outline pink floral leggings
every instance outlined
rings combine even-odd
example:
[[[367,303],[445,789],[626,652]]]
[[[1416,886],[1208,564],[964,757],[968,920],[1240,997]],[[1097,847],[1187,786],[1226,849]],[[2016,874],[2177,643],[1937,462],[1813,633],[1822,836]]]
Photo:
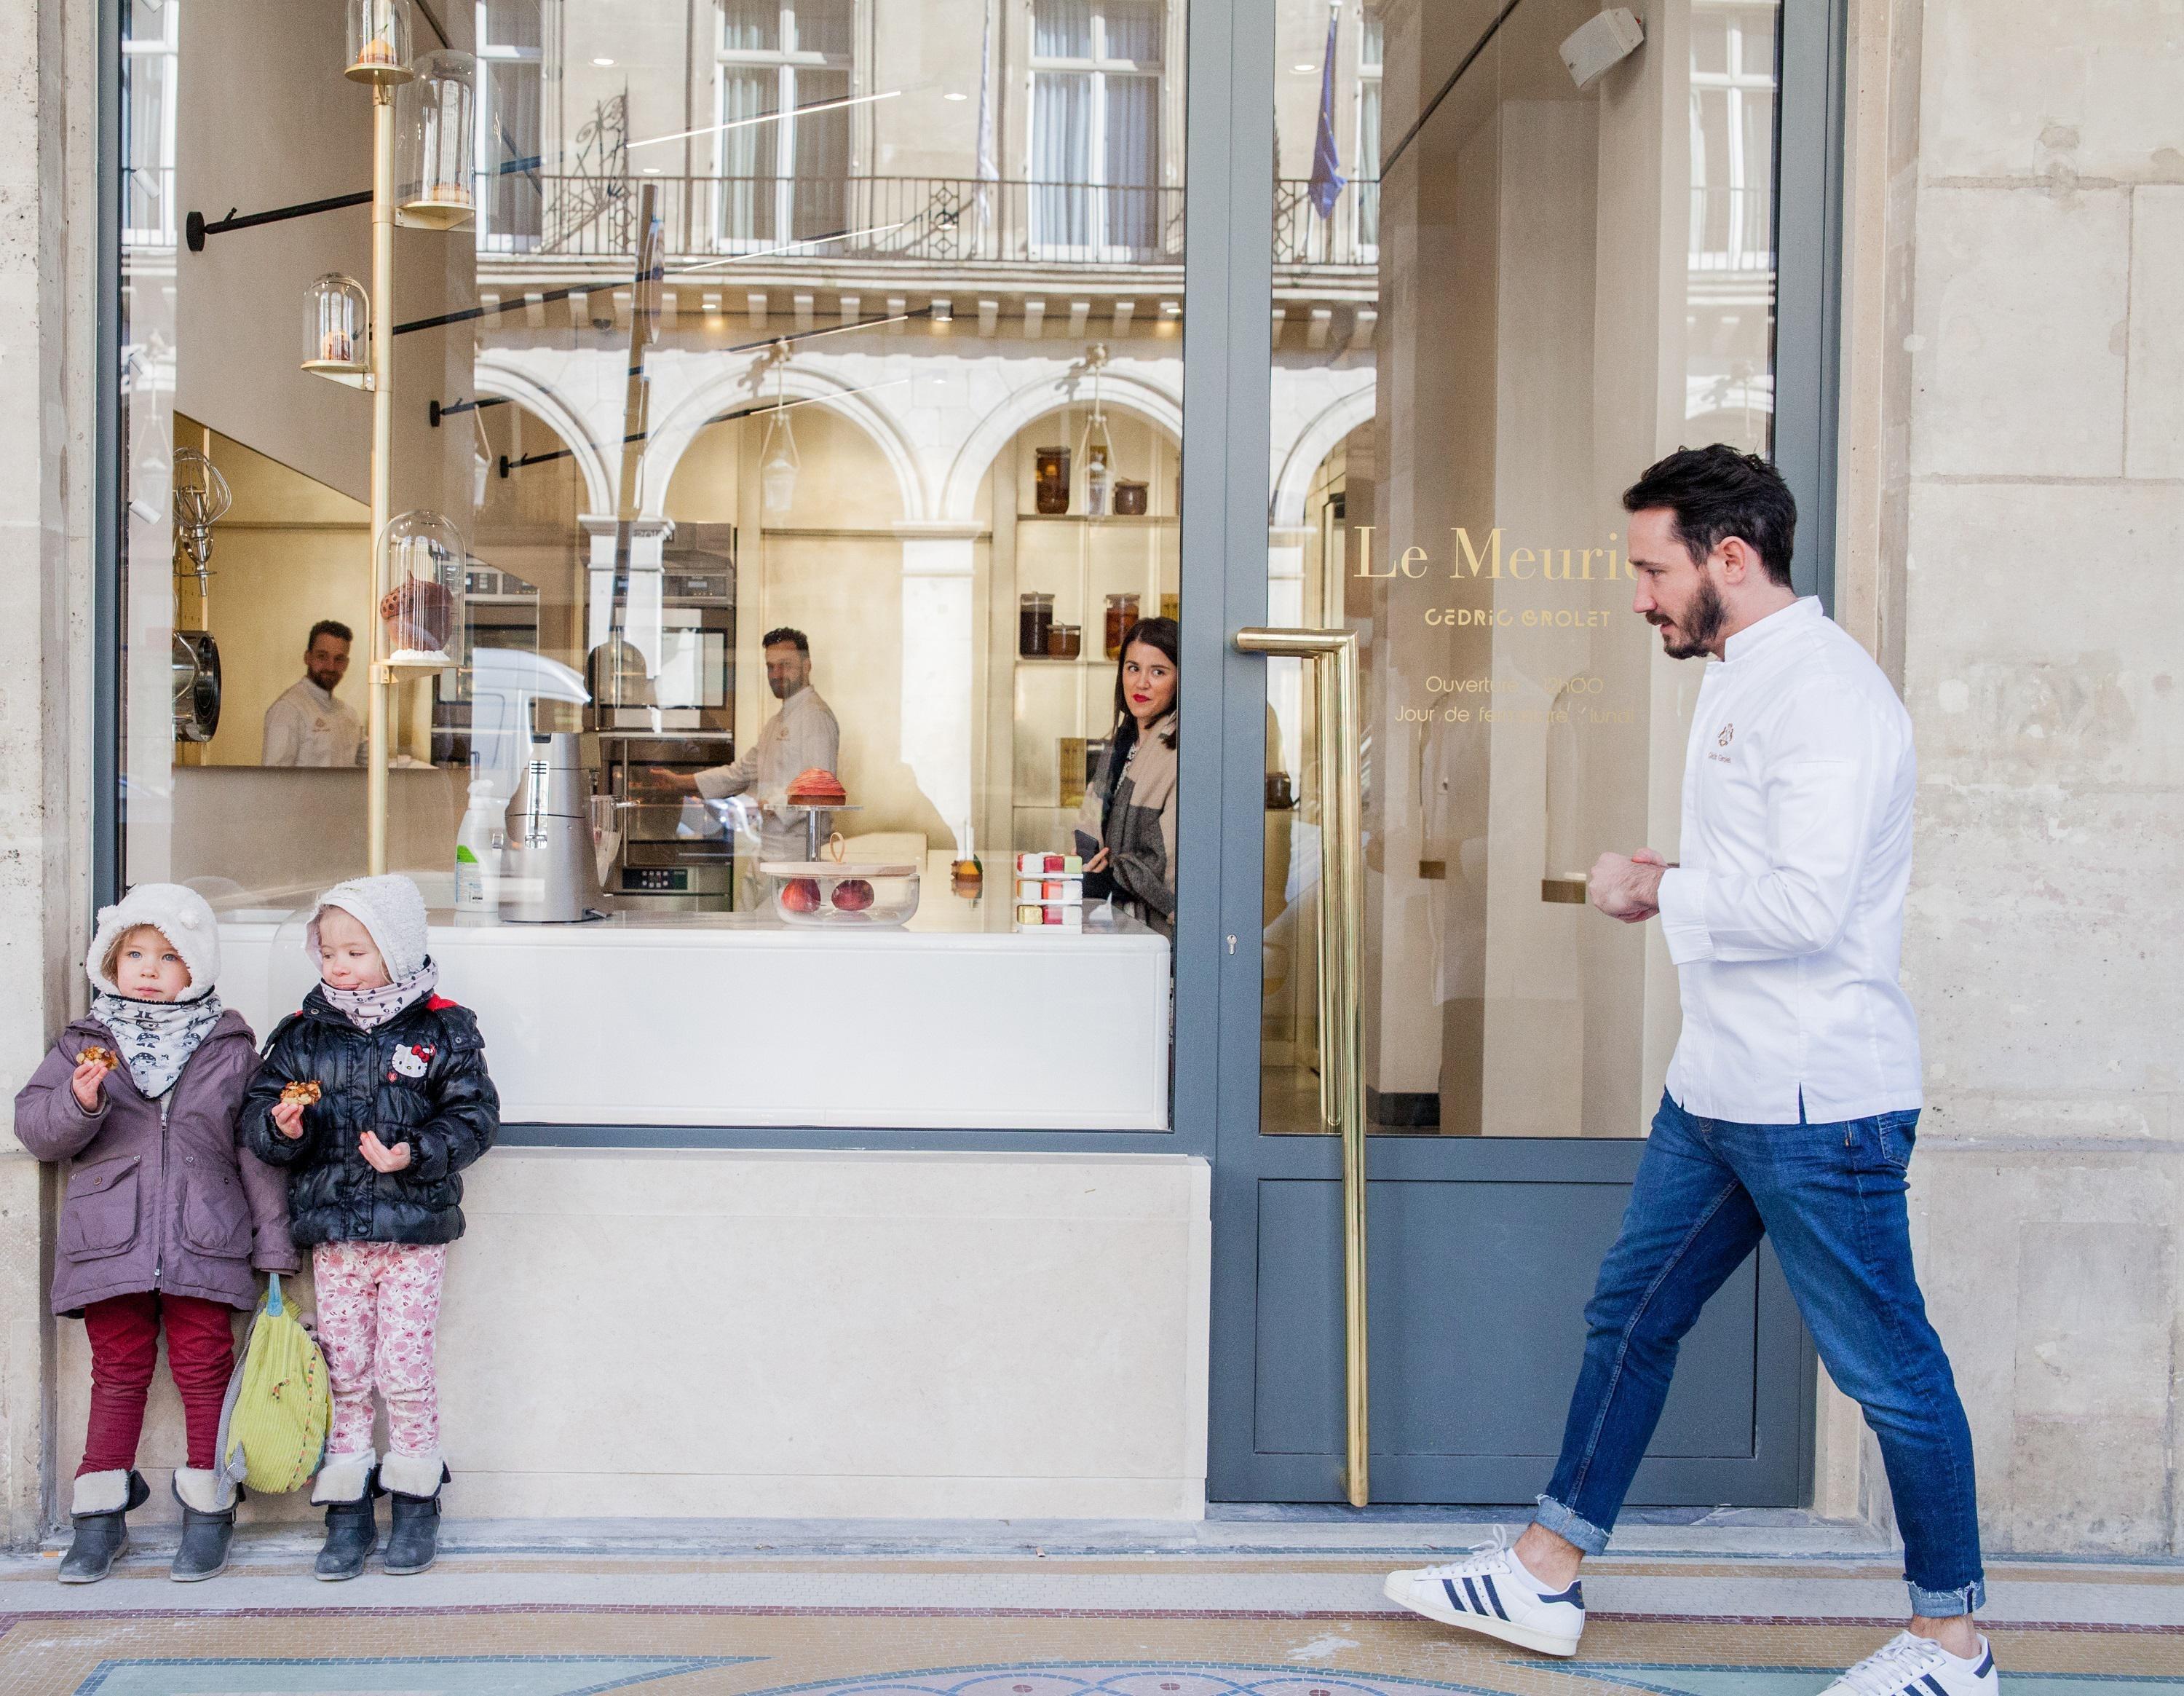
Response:
[[[376,1387],[387,1409],[391,1453],[422,1459],[438,1451],[438,1418],[435,1365],[436,1331],[447,1256],[446,1245],[425,1246],[346,1241],[318,1245],[312,1250],[319,1342],[329,1369],[332,1409],[327,1449],[329,1460],[365,1455],[373,1451],[373,1390]]]

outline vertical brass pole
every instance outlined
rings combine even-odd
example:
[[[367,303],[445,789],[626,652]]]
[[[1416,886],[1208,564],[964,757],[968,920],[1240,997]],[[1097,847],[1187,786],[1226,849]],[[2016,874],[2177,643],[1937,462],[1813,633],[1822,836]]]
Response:
[[[1320,928],[1321,1099],[1323,1120],[1340,1136],[1344,1236],[1345,1373],[1347,1420],[1346,1487],[1349,1503],[1360,1508],[1369,1503],[1369,1353],[1368,1325],[1367,1161],[1362,1003],[1364,916],[1357,638],[1346,630],[1250,628],[1237,633],[1240,651],[1307,659],[1314,662],[1321,734],[1322,870]]]
[[[379,610],[387,588],[385,579],[385,537],[391,516],[394,420],[393,340],[394,313],[394,90],[389,85],[374,85],[374,189],[372,206],[371,371],[374,404],[370,477],[371,623],[367,651],[370,656],[367,732],[367,870],[374,877],[387,870],[388,782],[393,683],[382,654],[384,623]]]

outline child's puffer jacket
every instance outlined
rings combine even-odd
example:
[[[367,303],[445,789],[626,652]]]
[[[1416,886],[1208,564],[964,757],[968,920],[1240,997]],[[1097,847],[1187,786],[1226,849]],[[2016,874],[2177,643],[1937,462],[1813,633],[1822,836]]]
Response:
[[[275,1029],[264,1062],[244,1100],[240,1124],[249,1148],[270,1165],[289,1169],[290,1234],[299,1247],[340,1241],[437,1245],[454,1241],[464,1233],[460,1173],[491,1147],[499,1130],[499,1099],[485,1064],[482,1040],[471,1012],[437,996],[421,1000],[371,1031],[360,1029],[314,989],[301,1009]],[[301,1139],[283,1137],[270,1119],[283,1087],[291,1081],[318,1081],[322,1098],[303,1111]],[[358,1145],[368,1129],[390,1146],[404,1141],[412,1146],[411,1164],[400,1171],[382,1174],[365,1162]]]

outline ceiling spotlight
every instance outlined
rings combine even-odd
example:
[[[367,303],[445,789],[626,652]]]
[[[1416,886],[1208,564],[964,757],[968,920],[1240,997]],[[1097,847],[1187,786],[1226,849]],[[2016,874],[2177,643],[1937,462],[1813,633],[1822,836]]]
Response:
[[[603,68],[612,68],[616,62],[613,58],[606,56],[599,56],[593,59],[592,63],[596,66]]]
[[[1309,63],[1301,63],[1292,65],[1293,72],[1298,74],[1309,74],[1320,69],[1318,65]]]
[[[943,96],[945,100],[952,102],[965,102],[968,98],[965,92],[950,91]]]

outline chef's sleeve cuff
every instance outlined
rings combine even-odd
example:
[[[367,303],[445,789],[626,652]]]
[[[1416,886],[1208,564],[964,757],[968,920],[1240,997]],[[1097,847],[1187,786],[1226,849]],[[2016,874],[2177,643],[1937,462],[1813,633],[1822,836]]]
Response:
[[[1657,900],[1663,934],[1672,962],[1680,966],[1713,957],[1713,944],[1705,916],[1708,889],[1708,875],[1702,871],[1673,868],[1664,873],[1658,887]]]
[[[702,770],[696,773],[694,780],[698,795],[705,800],[713,801],[723,800],[737,791],[731,767],[723,767]]]

